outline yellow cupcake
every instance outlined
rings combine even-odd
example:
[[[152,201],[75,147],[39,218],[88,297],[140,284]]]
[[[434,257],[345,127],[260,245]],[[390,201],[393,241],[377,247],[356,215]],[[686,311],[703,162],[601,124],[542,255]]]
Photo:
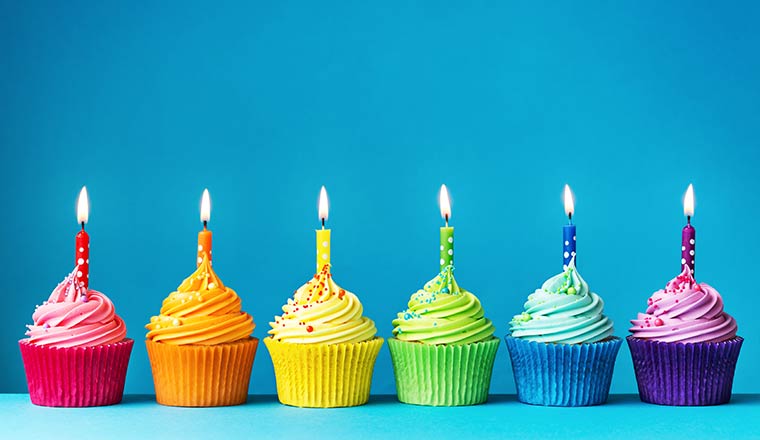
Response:
[[[270,323],[272,328],[264,342],[273,360],[279,400],[284,404],[302,407],[331,407],[354,406],[367,403],[375,360],[384,340],[377,336],[374,321],[362,316],[363,308],[356,295],[341,288],[333,281],[329,264],[325,264],[320,272],[298,289],[283,308],[283,314]]]

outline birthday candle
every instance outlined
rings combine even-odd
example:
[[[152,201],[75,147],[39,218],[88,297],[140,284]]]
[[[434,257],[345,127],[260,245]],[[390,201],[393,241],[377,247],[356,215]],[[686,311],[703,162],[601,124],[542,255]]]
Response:
[[[684,207],[684,214],[687,218],[687,224],[682,231],[682,246],[681,271],[683,271],[684,267],[689,267],[693,277],[695,266],[695,228],[691,225],[690,220],[694,213],[694,196],[692,183],[687,188],[683,203]]]
[[[212,262],[211,260],[212,252],[212,232],[207,228],[208,222],[210,219],[210,214],[211,206],[209,193],[207,189],[204,189],[202,196],[200,214],[200,218],[204,228],[198,233],[198,240],[197,267],[203,262],[204,257],[208,259],[211,266]]]
[[[569,186],[570,185],[565,185],[564,192],[564,202],[565,212],[568,217],[568,224],[563,226],[563,270],[567,269],[568,266],[573,258],[576,257],[575,264],[577,268],[576,245],[576,227],[572,222],[572,218],[574,211],[574,198]]]
[[[325,223],[328,217],[328,200],[326,190],[324,186],[321,187],[318,205],[318,214],[321,221],[322,228],[316,230],[316,265],[317,273],[321,272],[323,266],[330,264],[330,229],[325,229]]]
[[[444,183],[441,187],[439,198],[439,203],[441,215],[445,222],[445,226],[440,228],[440,267],[442,271],[446,266],[453,265],[454,241],[453,237],[454,233],[454,228],[449,226],[449,220],[451,216],[451,204],[447,188]]]
[[[80,192],[77,205],[77,221],[81,226],[81,230],[76,234],[75,241],[75,263],[77,267],[77,271],[76,275],[80,285],[87,291],[89,283],[89,253],[90,243],[89,236],[85,230],[85,224],[87,223],[89,214],[89,204],[87,191],[84,185]]]

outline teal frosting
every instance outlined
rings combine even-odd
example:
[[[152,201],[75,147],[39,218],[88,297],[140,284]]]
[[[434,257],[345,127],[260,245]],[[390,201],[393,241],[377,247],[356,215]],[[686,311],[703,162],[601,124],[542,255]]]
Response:
[[[612,335],[613,331],[613,322],[603,314],[604,301],[589,289],[588,285],[579,274],[572,261],[565,271],[547,280],[540,289],[529,295],[522,314],[515,316],[510,323],[511,335],[516,338],[537,342],[570,344],[591,343],[600,341]]]

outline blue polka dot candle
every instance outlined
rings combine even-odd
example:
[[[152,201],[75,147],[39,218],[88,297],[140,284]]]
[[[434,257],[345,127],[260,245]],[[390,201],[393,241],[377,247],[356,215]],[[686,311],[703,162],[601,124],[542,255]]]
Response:
[[[330,229],[325,229],[325,223],[328,217],[328,200],[326,190],[324,186],[321,187],[318,206],[318,214],[323,228],[316,230],[316,265],[317,273],[321,272],[323,267],[330,264]]]
[[[447,187],[442,184],[439,196],[439,203],[441,214],[445,222],[445,226],[440,228],[440,265],[441,271],[448,266],[453,264],[454,242],[454,228],[449,226],[448,222],[451,216],[451,205]]]
[[[687,189],[684,199],[684,214],[687,218],[687,224],[682,231],[682,246],[681,271],[683,271],[685,267],[689,267],[690,271],[694,276],[695,260],[695,228],[691,225],[690,220],[694,213],[694,199],[693,186],[690,184]]]
[[[570,185],[565,185],[564,190],[564,202],[565,212],[568,217],[569,223],[563,227],[563,270],[566,270],[572,259],[576,257],[576,227],[572,222],[572,218],[574,211],[574,198],[569,186]],[[577,267],[577,258],[575,263]]]

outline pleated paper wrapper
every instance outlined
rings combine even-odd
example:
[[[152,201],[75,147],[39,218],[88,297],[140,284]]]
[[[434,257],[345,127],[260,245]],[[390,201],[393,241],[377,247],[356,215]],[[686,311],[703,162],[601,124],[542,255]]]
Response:
[[[252,367],[259,340],[252,337],[245,340],[215,345],[175,345],[145,340],[153,374],[157,402],[162,405],[188,407],[212,407],[236,405],[246,403]]]
[[[263,340],[273,360],[279,401],[290,406],[321,408],[358,406],[368,402],[372,376],[376,359],[383,342],[383,338],[376,337],[368,341],[353,343],[325,344],[305,344],[281,342],[268,337]]]
[[[527,341],[507,335],[506,340],[510,355],[519,402],[536,405],[573,407],[603,404],[607,401],[616,358],[622,343],[621,338],[613,337],[600,342],[579,344],[559,344]]]
[[[87,407],[117,404],[122,400],[126,373],[134,341],[129,338],[116,343],[87,347],[77,347],[61,348],[32,344],[25,340],[20,340],[19,345],[25,369],[31,401],[36,405],[58,407]]]
[[[730,401],[736,364],[743,341],[739,336],[723,342],[680,343],[646,340],[628,336],[627,341],[631,352],[641,400],[645,402],[663,405],[686,406],[702,406],[724,404]]]
[[[434,345],[400,340],[392,338],[388,340],[395,375],[398,398],[402,403],[432,406],[456,406],[482,404],[487,400],[495,357],[500,341],[496,338],[474,343],[458,345]]]

